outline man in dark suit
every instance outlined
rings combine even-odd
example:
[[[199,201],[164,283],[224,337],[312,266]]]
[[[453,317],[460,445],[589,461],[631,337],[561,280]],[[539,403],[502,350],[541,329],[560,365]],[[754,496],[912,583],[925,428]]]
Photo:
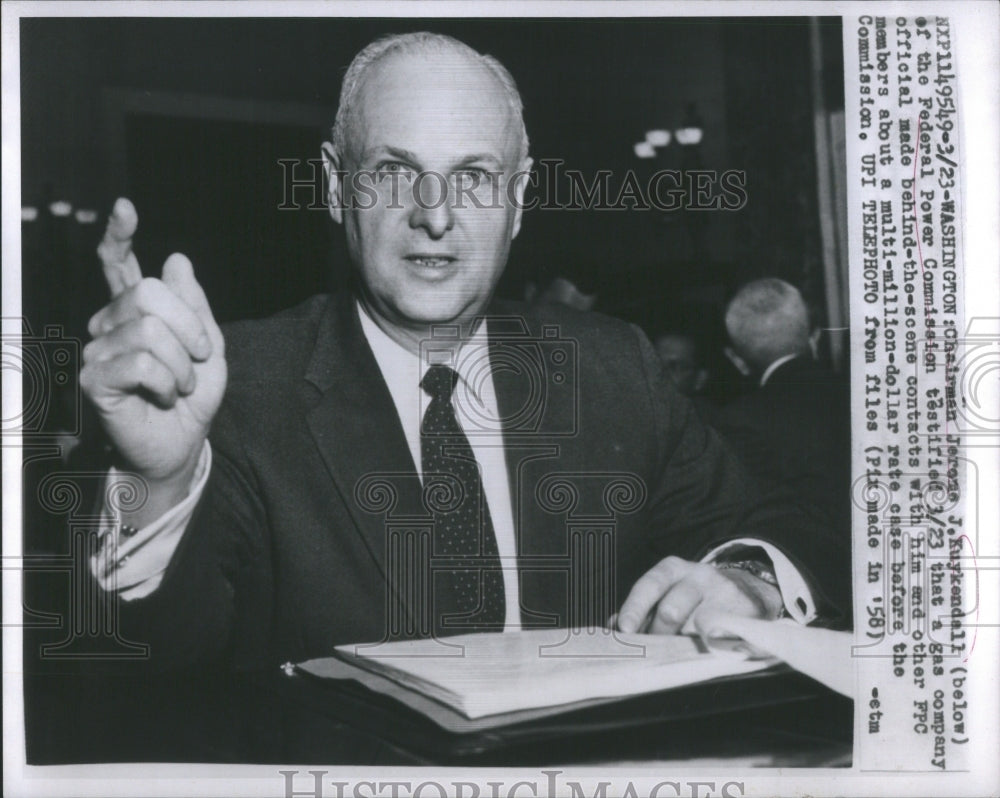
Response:
[[[848,541],[850,501],[849,491],[850,451],[849,398],[846,382],[818,364],[814,355],[816,334],[810,323],[808,308],[797,289],[783,281],[769,277],[746,284],[729,302],[724,322],[732,345],[726,353],[739,371],[757,383],[754,389],[727,404],[713,422],[738,453],[750,473],[766,482],[781,484],[790,490],[804,506],[823,515]]]
[[[361,52],[346,74],[331,143],[323,146],[330,173],[330,216],[345,227],[356,280],[351,295],[317,298],[272,319],[218,328],[186,257],[174,254],[164,265],[162,280],[141,277],[129,242],[137,220],[127,201],[117,205],[101,253],[114,299],[93,317],[81,380],[103,423],[117,459],[111,482],[139,475],[149,488],[142,507],[121,508],[92,571],[119,608],[125,635],[149,642],[160,664],[220,663],[248,670],[330,653],[334,644],[466,631],[599,624],[616,612],[620,629],[672,633],[689,626],[701,606],[768,618],[787,612],[803,621],[847,612],[848,551],[806,519],[750,491],[736,462],[663,377],[650,343],[628,324],[574,311],[494,302],[492,296],[520,222],[530,163],[517,88],[502,65],[445,36],[413,34],[377,41]]]

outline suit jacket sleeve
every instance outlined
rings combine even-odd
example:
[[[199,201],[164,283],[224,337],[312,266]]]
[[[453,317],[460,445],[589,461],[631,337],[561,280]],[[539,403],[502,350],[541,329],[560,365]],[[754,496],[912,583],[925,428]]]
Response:
[[[711,549],[734,538],[753,538],[771,543],[787,555],[812,588],[820,614],[828,623],[839,624],[850,618],[850,548],[822,518],[800,506],[793,495],[782,487],[766,487],[745,471],[734,454],[715,431],[703,423],[689,401],[678,393],[661,369],[655,353],[645,336],[638,332],[640,355],[653,416],[658,461],[649,500],[650,534],[660,555],[675,554],[697,560]]]
[[[167,669],[182,665],[231,661],[245,667],[257,666],[269,618],[272,580],[265,513],[254,486],[255,480],[240,454],[241,442],[234,408],[223,406],[212,426],[213,465],[204,493],[156,591],[142,599],[118,602],[122,632],[129,639],[150,644],[155,667]]]

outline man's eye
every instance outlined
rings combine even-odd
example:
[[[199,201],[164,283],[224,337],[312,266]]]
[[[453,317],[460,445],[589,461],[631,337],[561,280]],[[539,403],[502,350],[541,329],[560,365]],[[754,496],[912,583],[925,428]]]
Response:
[[[489,181],[490,177],[490,173],[483,169],[477,168],[466,168],[455,173],[456,182],[463,187],[471,188],[475,188]]]
[[[407,171],[407,167],[403,164],[399,162],[386,162],[379,164],[376,168],[376,175],[380,179],[390,174],[399,174]]]

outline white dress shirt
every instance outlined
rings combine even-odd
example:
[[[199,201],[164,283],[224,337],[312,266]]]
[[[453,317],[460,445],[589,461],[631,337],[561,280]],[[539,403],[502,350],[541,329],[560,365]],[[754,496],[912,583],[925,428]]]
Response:
[[[122,599],[131,600],[144,597],[156,590],[192,516],[207,482],[212,460],[211,447],[206,439],[187,497],[130,538],[121,534],[113,512],[106,505],[101,518],[102,544],[91,558],[91,570],[102,588],[109,591],[117,591]],[[107,482],[113,483],[119,472],[111,467]]]
[[[396,407],[416,471],[422,478],[420,429],[423,416],[431,397],[419,386],[430,365],[448,365],[460,376],[452,396],[456,419],[468,439],[479,468],[486,501],[493,525],[503,573],[506,604],[505,631],[520,629],[519,593],[516,543],[510,489],[497,402],[491,372],[480,365],[488,361],[488,342],[485,324],[480,324],[454,357],[443,357],[444,353],[435,350],[432,341],[419,356],[412,353],[391,339],[359,305],[361,325]]]
[[[487,332],[483,324],[461,347],[456,357],[445,357],[430,344],[419,356],[405,349],[387,336],[358,304],[362,329],[393,399],[417,474],[421,471],[420,423],[430,398],[419,386],[429,365],[441,363],[454,369],[460,375],[452,398],[458,422],[466,434],[480,470],[486,499],[493,523],[504,578],[506,605],[505,632],[520,628],[519,593],[516,544],[509,482],[496,397],[491,372],[481,367],[488,355]],[[119,592],[121,599],[132,600],[151,594],[159,585],[168,564],[190,520],[206,484],[211,466],[211,448],[206,440],[187,498],[129,539],[120,535],[112,513],[106,507],[102,521],[104,545],[91,559],[91,570],[103,589]],[[818,616],[809,586],[789,559],[775,546],[753,538],[733,540],[709,552],[702,562],[710,562],[733,545],[759,547],[770,557],[786,611],[797,621],[808,624]],[[112,467],[107,480],[113,481],[118,473]]]

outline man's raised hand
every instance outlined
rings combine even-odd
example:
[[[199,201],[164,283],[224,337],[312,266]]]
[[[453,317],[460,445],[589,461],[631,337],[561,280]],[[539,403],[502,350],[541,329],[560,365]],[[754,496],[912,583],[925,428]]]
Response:
[[[130,521],[138,526],[153,519],[183,496],[191,479],[212,420],[219,407],[226,384],[225,342],[189,260],[181,254],[171,255],[164,264],[161,279],[143,278],[130,243],[138,222],[134,208],[129,200],[119,199],[98,250],[112,300],[92,317],[87,328],[93,339],[84,349],[80,384],[99,415],[124,469],[135,471],[151,484],[147,512]]]

